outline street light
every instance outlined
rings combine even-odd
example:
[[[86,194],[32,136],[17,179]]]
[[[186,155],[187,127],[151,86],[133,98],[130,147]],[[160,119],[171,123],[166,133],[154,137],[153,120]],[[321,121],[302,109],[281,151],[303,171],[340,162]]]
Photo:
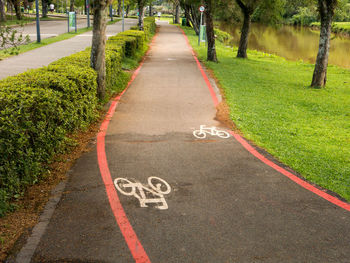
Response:
[[[87,27],[90,27],[90,15],[89,12],[90,14],[89,9],[89,0],[86,0],[87,14]]]

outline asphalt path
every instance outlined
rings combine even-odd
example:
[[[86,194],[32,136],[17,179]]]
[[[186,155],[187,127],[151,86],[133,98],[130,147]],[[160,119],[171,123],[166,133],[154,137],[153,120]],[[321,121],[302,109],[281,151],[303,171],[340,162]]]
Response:
[[[108,117],[99,134],[97,144],[92,144],[94,150],[81,156],[72,170],[62,197],[35,251],[32,262],[154,262],[162,263],[197,262],[203,263],[254,262],[286,262],[305,263],[334,262],[341,263],[350,262],[350,213],[305,189],[254,157],[234,137],[220,138],[217,133],[202,139],[195,138],[194,133],[202,124],[221,131],[227,128],[215,120],[216,112],[212,97],[182,33],[177,27],[163,24],[139,73],[127,91],[121,98],[112,118]],[[150,177],[153,185],[153,193],[145,189],[143,199],[139,182],[150,188],[147,184]],[[162,178],[171,188],[170,193],[166,194],[166,184],[153,178]],[[119,191],[111,181],[122,177],[128,180],[118,179]],[[117,193],[126,215],[124,217],[115,193]],[[105,124],[111,119],[107,131]],[[108,165],[104,163],[104,152]]]
[[[53,43],[15,56],[0,61],[0,79],[27,71],[29,69],[33,69],[45,66],[61,58],[83,50],[90,46],[91,46],[92,36],[92,30],[69,39]],[[64,21],[46,21],[49,23],[44,32],[49,32],[57,34],[65,33],[68,28],[64,29]],[[122,21],[107,26],[106,33],[108,37],[113,36],[122,31]],[[136,19],[125,19],[125,30],[128,30],[132,26],[136,25],[137,21]],[[27,32],[32,32],[31,26],[26,27]]]
[[[68,22],[66,18],[66,20],[60,19],[61,20],[47,21],[40,21],[40,28],[41,38],[43,39],[60,35],[60,34],[67,33],[68,31]],[[35,23],[31,23],[23,27],[24,28],[18,27],[17,29],[25,35],[27,35],[30,37],[31,41],[36,41],[37,37],[36,25]],[[87,20],[81,19],[77,19],[77,29],[83,28],[87,27]],[[91,26],[92,24],[92,19],[91,21]]]

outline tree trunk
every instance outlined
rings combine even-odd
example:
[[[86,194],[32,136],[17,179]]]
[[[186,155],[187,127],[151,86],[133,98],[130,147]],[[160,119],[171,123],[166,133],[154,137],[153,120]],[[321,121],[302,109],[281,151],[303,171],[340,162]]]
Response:
[[[180,19],[180,6],[178,3],[175,8],[175,24],[179,24],[180,22],[179,17]]]
[[[144,0],[138,0],[138,9],[139,11],[138,24],[140,31],[143,31],[144,30],[143,21],[143,16],[144,4]]]
[[[42,0],[42,17],[47,17],[48,9],[48,1],[46,0]]]
[[[215,45],[215,38],[213,21],[212,16],[212,11],[213,13],[212,6],[212,0],[205,0],[205,11],[204,13],[206,21],[206,30],[208,46],[207,51],[207,60],[210,61],[217,62],[217,57]]]
[[[6,16],[4,4],[3,0],[0,0],[0,22],[5,22],[6,20]]]
[[[93,17],[93,35],[92,39],[91,60],[91,67],[96,71],[98,75],[97,80],[98,87],[97,92],[98,98],[102,100],[105,96],[106,88],[106,78],[105,55],[106,35],[107,13],[109,1],[103,0],[94,0]]]
[[[330,45],[331,27],[336,5],[336,0],[329,1],[325,0],[319,0],[319,10],[321,18],[321,28],[320,33],[319,48],[317,57],[311,86],[314,87],[325,87],[327,80],[327,72],[329,53]]]
[[[237,55],[238,58],[247,58],[247,51],[249,35],[251,23],[251,15],[247,12],[245,12],[244,15],[244,20],[242,28],[241,33],[240,41],[238,50]]]
[[[149,15],[150,17],[153,16],[152,3],[153,2],[150,2],[149,7]]]
[[[122,2],[121,1],[123,0],[118,0],[118,4],[117,13],[118,16],[121,16],[122,9],[121,11],[122,8],[121,7]]]
[[[131,5],[127,5],[126,8],[126,15],[125,13],[126,17],[128,17],[130,6]]]
[[[17,20],[21,20],[22,18],[20,6],[20,0],[14,0],[13,2],[15,10]]]
[[[186,21],[186,26],[190,26],[189,27],[191,26],[190,20],[190,16],[189,11],[187,8],[184,8]]]
[[[186,5],[186,8],[188,8],[189,18],[194,30],[197,36],[198,34],[199,36],[199,29],[200,19],[200,15],[197,13],[200,12],[196,10],[199,9],[194,5]]]
[[[75,0],[70,0],[70,12],[74,12],[74,8]]]

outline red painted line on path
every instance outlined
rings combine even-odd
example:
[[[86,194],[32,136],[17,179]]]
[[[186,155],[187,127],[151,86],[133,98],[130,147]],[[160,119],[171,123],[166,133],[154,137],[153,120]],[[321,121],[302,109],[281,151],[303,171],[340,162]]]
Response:
[[[151,263],[151,262],[148,256],[131,225],[126,215],[122,205],[119,198],[111,176],[107,160],[105,149],[105,137],[107,129],[116,109],[117,106],[122,96],[126,91],[134,80],[138,74],[145,60],[143,60],[133,74],[130,80],[125,89],[120,95],[113,99],[112,103],[107,113],[105,118],[100,127],[100,131],[97,136],[97,151],[98,163],[102,179],[105,185],[106,189],[106,193],[113,213],[117,223],[133,257],[136,263]],[[155,39],[154,36],[152,43],[152,45]],[[146,54],[147,56],[150,49]]]
[[[264,163],[290,179],[304,188],[308,190],[330,202],[350,212],[350,204],[343,201],[319,189],[295,175],[291,173],[269,160],[261,154],[254,149],[249,143],[236,133],[229,131],[232,135],[244,148],[257,158]],[[217,106],[218,104],[218,100],[213,88],[204,71],[192,47],[189,42],[189,41],[184,31],[180,28],[186,40],[187,45],[190,49],[193,56],[196,61],[199,68],[203,76],[214,102],[214,105]]]
[[[208,88],[210,93],[215,107],[218,106],[219,102],[215,92],[207,76],[196,55],[191,45],[190,44],[188,39],[184,31],[180,28],[182,32],[185,37],[186,42],[194,58],[201,73]]]

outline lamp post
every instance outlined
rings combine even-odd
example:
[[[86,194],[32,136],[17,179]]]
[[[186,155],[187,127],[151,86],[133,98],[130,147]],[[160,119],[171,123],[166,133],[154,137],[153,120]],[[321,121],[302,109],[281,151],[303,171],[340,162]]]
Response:
[[[122,32],[124,32],[124,11],[125,13],[124,8],[124,0],[123,0],[122,5]]]
[[[40,31],[40,27],[39,12],[39,5],[38,0],[35,0],[36,8],[36,21],[37,37],[37,42],[39,43],[41,42]]]
[[[89,12],[90,14],[89,9],[89,0],[86,0],[87,14],[87,27],[90,27],[90,15]]]

